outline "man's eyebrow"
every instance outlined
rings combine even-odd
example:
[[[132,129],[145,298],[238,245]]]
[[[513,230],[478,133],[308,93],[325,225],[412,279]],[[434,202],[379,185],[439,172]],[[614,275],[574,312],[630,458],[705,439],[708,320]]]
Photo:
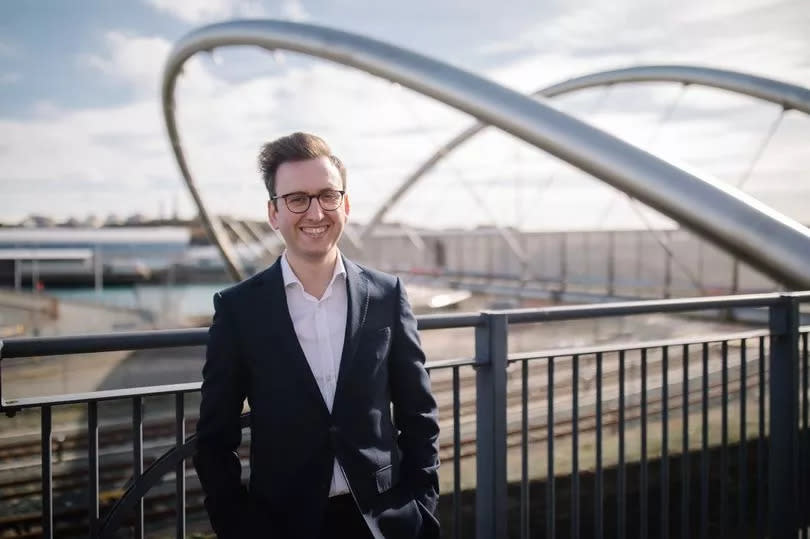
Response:
[[[313,196],[316,194],[320,194],[329,191],[340,191],[340,189],[333,187],[326,187],[317,192],[312,194]],[[293,192],[288,193],[283,196],[295,195],[310,195],[310,193],[306,191],[295,191]]]

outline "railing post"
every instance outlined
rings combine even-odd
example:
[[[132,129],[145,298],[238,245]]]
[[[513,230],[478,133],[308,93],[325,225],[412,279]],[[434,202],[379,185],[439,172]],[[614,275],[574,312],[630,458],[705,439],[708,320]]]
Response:
[[[476,362],[476,419],[477,425],[476,446],[477,450],[476,535],[477,539],[495,539],[507,536],[506,422],[507,314],[486,313],[482,314],[484,325],[475,328]]]
[[[769,376],[769,405],[770,423],[768,477],[768,509],[769,537],[776,539],[795,538],[797,533],[798,457],[798,348],[799,318],[798,301],[786,293],[777,305],[772,306],[769,311],[770,341]]]

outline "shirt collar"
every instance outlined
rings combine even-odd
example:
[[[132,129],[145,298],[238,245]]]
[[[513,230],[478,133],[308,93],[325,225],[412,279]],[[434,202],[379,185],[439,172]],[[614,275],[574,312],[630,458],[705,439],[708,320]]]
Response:
[[[294,284],[298,284],[303,290],[303,286],[302,284],[292,269],[287,258],[287,252],[285,250],[281,258],[281,267],[284,286],[286,288]],[[327,288],[331,287],[337,277],[342,275],[345,280],[346,272],[342,258],[342,254],[338,251],[335,265],[332,277]]]

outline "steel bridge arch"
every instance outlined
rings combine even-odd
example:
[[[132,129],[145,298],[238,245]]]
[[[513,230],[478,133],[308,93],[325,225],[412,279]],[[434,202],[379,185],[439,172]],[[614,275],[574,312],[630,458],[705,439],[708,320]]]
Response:
[[[810,116],[810,89],[779,81],[734,71],[703,67],[676,65],[651,65],[604,71],[569,79],[535,91],[532,96],[552,98],[582,90],[612,85],[645,82],[668,82],[716,88],[740,95],[746,95],[762,101],[778,104],[786,110],[797,110]],[[372,217],[359,234],[360,241],[366,239],[383,220],[385,216],[404,195],[443,159],[490,125],[481,122],[476,122],[442,145],[403,181]]]
[[[256,45],[270,50],[283,49],[329,60],[390,80],[470,114],[484,123],[493,125],[563,160],[621,190],[686,226],[775,280],[791,288],[810,288],[810,230],[737,189],[679,168],[630,144],[559,111],[542,102],[450,65],[373,39],[320,26],[271,20],[221,22],[189,33],[175,45],[165,66],[162,84],[162,101],[167,130],[179,167],[208,232],[218,247],[232,276],[239,280],[244,274],[218,221],[210,218],[192,178],[184,156],[174,115],[174,90],[176,79],[185,61],[197,52],[233,45]]]

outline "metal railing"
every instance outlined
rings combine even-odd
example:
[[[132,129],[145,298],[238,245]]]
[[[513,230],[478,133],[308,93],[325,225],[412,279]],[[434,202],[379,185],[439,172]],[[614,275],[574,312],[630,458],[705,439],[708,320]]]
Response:
[[[755,528],[757,537],[807,537],[810,496],[810,430],[808,424],[808,328],[799,326],[799,303],[810,301],[810,293],[717,297],[419,316],[420,331],[474,327],[475,357],[427,363],[440,407],[442,421],[441,456],[452,465],[452,493],[439,504],[445,533],[454,537],[472,536],[471,521],[477,538],[506,537],[508,528],[518,526],[522,537],[569,535],[573,537],[727,537]],[[163,497],[174,505],[176,537],[185,537],[188,487],[185,460],[194,453],[195,437],[186,438],[185,395],[199,391],[199,382],[0,401],[0,409],[9,416],[29,407],[41,409],[40,453],[42,511],[15,529],[33,531],[39,523],[43,537],[66,536],[70,530],[55,527],[52,410],[69,404],[87,406],[86,507],[63,512],[68,519],[86,526],[80,535],[110,537],[122,526],[131,526],[136,538],[144,535],[144,495],[156,486],[165,490],[164,476],[174,473],[174,489]],[[678,313],[740,307],[764,308],[770,312],[768,328],[730,335],[508,354],[510,326],[657,313]],[[0,360],[92,352],[205,345],[207,330],[193,329],[64,337],[17,338],[0,341]],[[98,406],[101,401],[130,401],[133,421],[117,428],[131,439],[131,479],[113,505],[101,515]],[[144,469],[144,398],[173,394],[175,411],[162,436],[174,435],[169,449]],[[475,458],[474,520],[464,518],[470,496],[463,489],[464,464]]]

